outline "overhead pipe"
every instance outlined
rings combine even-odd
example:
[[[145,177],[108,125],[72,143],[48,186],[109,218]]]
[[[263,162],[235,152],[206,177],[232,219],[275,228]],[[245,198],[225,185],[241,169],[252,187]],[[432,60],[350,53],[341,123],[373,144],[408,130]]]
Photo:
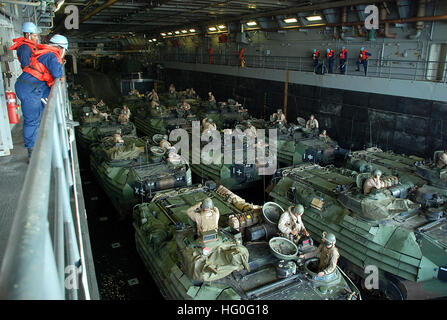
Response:
[[[41,2],[27,2],[23,1],[9,0],[1,0],[0,2],[5,3],[9,3],[19,5],[30,6],[34,6],[36,7],[41,5]]]
[[[346,23],[347,22],[348,14],[348,6],[347,8],[346,6],[341,8],[341,21],[342,23]],[[344,41],[351,41],[355,39],[354,37],[347,37],[345,36],[345,32],[341,26],[340,30],[341,28],[340,34],[340,38]]]
[[[80,23],[84,22],[89,19],[93,16],[97,14],[103,10],[106,9],[116,3],[119,0],[110,0],[105,3],[84,16],[80,19]]]
[[[417,17],[424,17],[426,13],[426,6],[427,0],[419,0],[418,5]],[[412,39],[418,39],[420,36],[425,25],[423,21],[418,21],[416,24],[416,34],[412,35],[409,35],[409,38]]]
[[[380,10],[380,21],[385,20],[386,20],[387,14],[389,11],[387,7],[386,8],[386,3],[384,3]],[[389,26],[390,24],[387,22],[386,24],[385,22],[384,35],[387,38],[393,38],[393,39],[397,37],[397,34],[394,34],[390,33]]]

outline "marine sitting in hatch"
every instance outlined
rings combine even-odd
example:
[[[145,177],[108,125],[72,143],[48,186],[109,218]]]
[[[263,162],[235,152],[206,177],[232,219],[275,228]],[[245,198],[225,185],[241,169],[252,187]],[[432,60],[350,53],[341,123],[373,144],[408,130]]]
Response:
[[[218,208],[214,206],[213,202],[211,198],[207,198],[202,202],[200,202],[193,206],[189,208],[186,212],[187,216],[194,222],[196,223],[197,233],[200,237],[204,232],[213,231],[217,231],[218,227],[218,223],[220,214]]]
[[[319,265],[317,277],[322,277],[326,275],[330,274],[336,271],[337,265],[338,260],[340,255],[337,248],[335,246],[336,242],[336,238],[334,234],[330,233],[323,232],[322,242],[318,248],[311,252],[299,256],[300,259],[309,259],[314,257],[319,254]]]

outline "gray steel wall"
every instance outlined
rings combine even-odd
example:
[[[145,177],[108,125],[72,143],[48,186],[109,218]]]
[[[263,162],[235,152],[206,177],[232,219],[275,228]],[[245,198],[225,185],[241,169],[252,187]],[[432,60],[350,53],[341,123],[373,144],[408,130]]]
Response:
[[[327,88],[290,83],[288,90],[288,100],[287,119],[294,122],[297,116],[307,118],[313,113],[320,122],[321,127],[328,130],[329,135],[338,141],[340,145],[346,148],[360,149],[370,142],[384,149],[404,153],[430,157],[435,150],[447,147],[447,124],[445,120],[447,116],[447,102],[418,99],[379,94]],[[178,89],[194,87],[201,96],[205,97],[208,91],[212,91],[219,102],[232,97],[245,104],[251,114],[255,117],[267,117],[274,112],[276,108],[283,106],[284,94],[284,86],[283,82],[174,69],[166,69],[167,83],[174,83]]]

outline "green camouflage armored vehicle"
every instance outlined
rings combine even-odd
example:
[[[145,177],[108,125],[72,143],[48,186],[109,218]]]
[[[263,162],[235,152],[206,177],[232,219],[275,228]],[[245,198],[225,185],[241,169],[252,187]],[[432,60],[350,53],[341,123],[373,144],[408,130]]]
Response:
[[[343,162],[349,151],[340,147],[336,142],[328,137],[320,137],[318,133],[310,129],[305,128],[302,123],[304,119],[298,118],[298,124],[272,125],[271,123],[267,124],[266,129],[270,129],[277,128],[277,146],[278,162],[280,167],[296,165],[305,162],[310,162],[324,165],[342,161]]]
[[[360,173],[371,172],[377,169],[388,175],[393,175],[403,180],[410,181],[417,186],[422,186],[428,182],[419,176],[417,170],[416,163],[420,163],[424,161],[424,159],[419,157],[396,154],[391,151],[384,152],[380,149],[376,148],[368,148],[370,149],[355,151],[350,153],[347,160],[347,167]]]
[[[183,128],[186,130],[190,130],[191,126],[191,121],[196,120],[196,118],[193,114],[185,112],[177,108],[168,108],[163,106],[152,108],[148,104],[145,108],[140,105],[134,113],[134,120],[138,131],[148,136],[153,136],[156,134],[168,134],[172,129]]]
[[[103,138],[114,134],[118,132],[123,135],[136,135],[136,127],[132,122],[128,122],[124,124],[117,122],[117,115],[110,115],[107,122],[102,116],[98,115],[94,115],[91,113],[87,113],[82,117],[80,126],[76,127],[76,138],[80,146],[85,149],[88,149],[91,144],[99,141]],[[119,114],[119,109],[115,112]]]
[[[102,139],[99,143],[92,145],[90,157],[92,170],[98,181],[117,209],[122,216],[128,215],[131,211],[133,206],[141,201],[150,199],[156,191],[177,187],[191,185],[191,172],[188,166],[185,162],[172,163],[166,159],[164,151],[158,147],[150,146],[145,139],[135,137],[137,136],[127,135],[129,136],[122,136],[123,141],[117,143],[115,137],[107,137]]]
[[[244,120],[246,120],[250,117],[246,109],[242,108],[242,105],[231,99],[226,102],[218,102],[216,107],[212,107],[208,102],[203,102],[198,113],[201,119],[205,118],[212,119],[216,123],[217,127],[222,129],[227,128],[235,128],[236,124]]]
[[[233,162],[226,165],[224,156],[225,148],[225,136],[221,134],[221,152],[220,161],[214,162],[213,157],[213,150],[206,152],[202,149],[206,146],[207,142],[201,142],[201,154],[190,151],[190,165],[193,172],[204,181],[208,180],[212,180],[232,190],[246,189],[263,180],[266,177],[258,173],[261,168],[267,168],[270,164],[266,160],[261,162],[258,157],[254,163],[249,163],[246,158],[247,156],[247,140],[244,139],[241,149],[233,139],[232,144]],[[243,158],[242,163],[236,163],[236,153],[242,154]],[[267,155],[268,151],[268,146],[264,145]]]
[[[281,169],[278,176],[273,179],[269,195],[274,201],[283,206],[301,203],[306,209],[302,218],[305,226],[313,237],[327,231],[335,234],[344,270],[357,281],[368,276],[365,272],[365,266],[374,266],[378,268],[379,278],[379,289],[392,299],[424,299],[447,296],[446,268],[447,264],[447,221],[442,216],[447,198],[439,195],[435,197],[426,187],[416,188],[411,181],[399,180],[395,177],[386,177],[390,187],[372,191],[368,196],[363,195],[363,184],[370,173],[358,173],[349,169],[329,167],[324,168],[314,164],[304,164],[299,166]],[[419,205],[405,198],[413,194]]]
[[[333,273],[331,277],[315,278],[314,259],[302,261],[297,256],[315,248],[309,240],[298,246],[293,242],[281,237],[276,237],[274,232],[268,237],[259,233],[265,223],[262,213],[264,208],[246,202],[227,189],[210,182],[205,184],[159,192],[154,197],[150,203],[145,203],[135,206],[133,214],[137,250],[165,299],[176,300],[236,300],[257,299],[280,300],[352,300],[361,298],[358,290],[340,269]],[[200,232],[198,227],[185,212],[197,211],[192,206],[198,207],[210,197],[214,207],[218,209],[218,220],[216,229]],[[247,231],[254,228],[253,232]]]

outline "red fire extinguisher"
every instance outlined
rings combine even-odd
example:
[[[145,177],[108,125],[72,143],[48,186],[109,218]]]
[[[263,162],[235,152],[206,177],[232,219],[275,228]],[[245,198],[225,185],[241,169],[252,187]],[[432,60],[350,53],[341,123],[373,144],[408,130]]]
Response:
[[[7,91],[6,93],[5,91],[9,119],[10,124],[15,124],[19,123],[19,119],[16,101],[16,96],[14,92]]]

